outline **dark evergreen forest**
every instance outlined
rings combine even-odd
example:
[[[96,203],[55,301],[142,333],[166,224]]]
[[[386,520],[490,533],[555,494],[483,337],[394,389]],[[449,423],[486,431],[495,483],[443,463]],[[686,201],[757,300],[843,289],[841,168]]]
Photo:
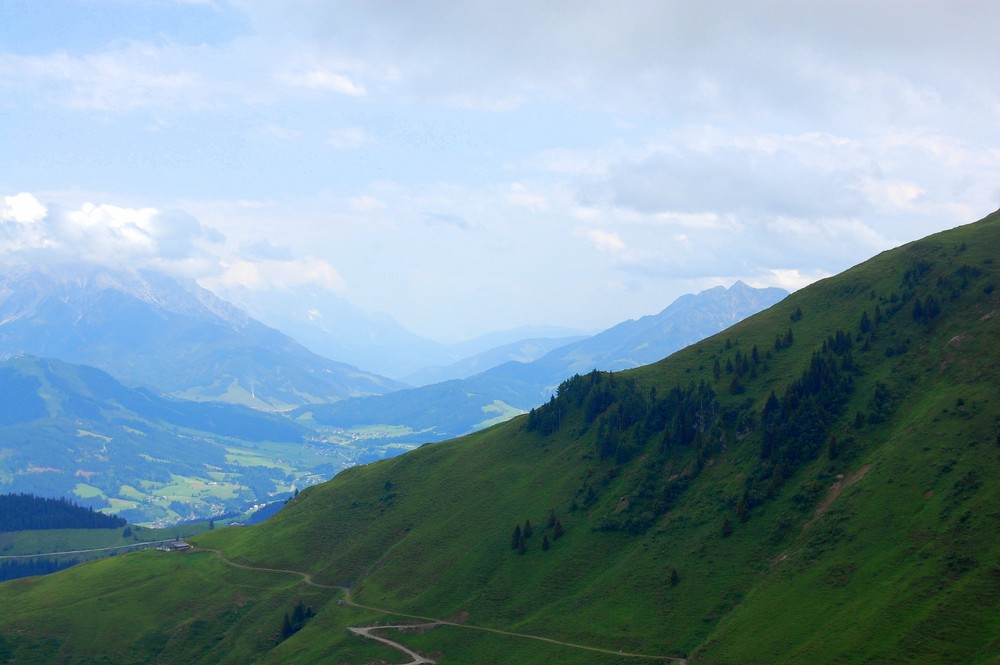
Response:
[[[32,559],[20,559],[0,562],[0,582],[24,577],[49,574],[76,565],[80,561],[75,559],[69,560],[64,559],[34,558]]]
[[[57,499],[40,497],[29,494],[1,494],[0,499],[0,531],[14,531],[60,529],[108,529],[124,527],[127,523],[125,519],[101,513],[89,508],[82,507],[64,498]]]

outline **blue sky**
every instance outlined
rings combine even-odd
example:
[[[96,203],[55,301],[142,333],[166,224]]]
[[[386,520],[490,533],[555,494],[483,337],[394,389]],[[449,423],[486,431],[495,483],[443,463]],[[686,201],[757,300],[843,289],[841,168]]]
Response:
[[[449,341],[530,323],[596,330],[661,309],[682,294],[736,281],[795,289],[909,240],[978,219],[1000,206],[1000,4],[993,2],[677,2],[395,2],[95,0],[59,1],[0,0],[0,249],[7,262],[61,260],[71,256],[186,275],[278,327],[290,309],[321,314],[344,302],[389,315],[418,334]]]

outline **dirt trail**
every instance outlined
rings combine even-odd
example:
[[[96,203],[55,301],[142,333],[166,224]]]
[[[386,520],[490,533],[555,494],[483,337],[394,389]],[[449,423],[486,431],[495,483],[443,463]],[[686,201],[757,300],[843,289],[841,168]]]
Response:
[[[280,569],[250,566],[234,562],[225,557],[221,551],[209,548],[196,548],[196,551],[206,551],[214,553],[217,558],[225,564],[240,569],[252,571],[280,573],[295,575],[302,577],[304,583],[318,588],[343,591],[349,594],[349,590],[345,587],[333,585],[327,585],[315,582],[309,574],[304,572],[287,569]],[[348,604],[353,604],[348,600]]]
[[[418,653],[395,641],[374,634],[373,631],[381,629],[407,629],[433,627],[440,624],[434,623],[429,624],[402,624],[378,626],[356,627],[349,627],[348,630],[352,633],[368,639],[375,640],[402,652],[413,659],[404,665],[436,665],[437,661],[433,660]]]
[[[873,466],[869,463],[864,465],[854,472],[838,480],[831,486],[826,495],[817,507],[814,514],[814,518],[805,524],[803,529],[806,529],[819,519],[829,508],[836,499],[840,496],[843,491],[863,478]]]
[[[437,661],[432,660],[413,651],[402,644],[375,634],[371,631],[383,629],[412,629],[448,626],[543,642],[571,648],[628,658],[650,660],[687,665],[686,659],[678,657],[634,653],[577,644],[540,636],[466,624],[399,612],[358,603],[352,600],[349,588],[335,585],[325,585],[313,581],[310,575],[301,571],[250,566],[234,562],[228,559],[218,550],[207,548],[196,548],[202,551],[213,552],[217,558],[225,564],[245,570],[291,574],[301,577],[304,583],[319,588],[344,591],[344,605],[377,612],[383,614],[419,620],[424,623],[362,626],[347,628],[351,633],[369,639],[378,641],[404,653],[413,660],[404,665],[436,665]]]

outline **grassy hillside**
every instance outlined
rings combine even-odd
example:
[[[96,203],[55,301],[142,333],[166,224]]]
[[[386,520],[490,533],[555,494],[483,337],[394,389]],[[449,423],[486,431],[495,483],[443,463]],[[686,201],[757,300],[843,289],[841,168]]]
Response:
[[[293,487],[325,480],[340,466],[336,448],[322,444],[306,445],[311,431],[279,415],[230,404],[186,402],[160,396],[146,390],[126,387],[100,369],[30,356],[21,356],[0,362],[0,490],[52,496],[71,496],[88,506],[117,513],[135,523],[169,523],[242,511],[255,502],[265,502],[276,495],[290,495]]]
[[[399,457],[347,470],[328,483],[305,490],[275,518],[253,528],[217,530],[193,541],[245,566],[309,573],[312,584],[295,574],[233,567],[207,550],[184,554],[142,553],[0,586],[2,648],[22,662],[204,662],[404,662],[400,653],[348,633],[346,628],[394,618],[435,617],[463,623],[392,636],[444,663],[622,663],[682,656],[694,663],[853,662],[1000,663],[1000,379],[999,214],[983,220],[880,255],[854,269],[806,288],[757,316],[654,365],[612,375],[593,374],[566,382],[555,400],[526,416],[458,440],[425,446]],[[302,630],[281,641],[282,617],[301,599],[318,611]],[[106,626],[137,614],[130,632]],[[352,587],[350,602],[340,604],[337,584]],[[101,626],[86,619],[100,608]]]

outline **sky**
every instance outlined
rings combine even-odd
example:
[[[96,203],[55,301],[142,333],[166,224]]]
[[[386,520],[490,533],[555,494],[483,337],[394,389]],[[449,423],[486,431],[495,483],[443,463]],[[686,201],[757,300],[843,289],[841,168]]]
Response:
[[[596,1],[77,0],[0,0],[0,256],[7,261],[45,262],[73,257],[185,276],[253,311],[276,301],[319,314],[337,302],[388,315],[413,332],[444,342],[524,325],[560,325],[593,332],[664,308],[680,295],[739,281],[794,290],[913,239],[979,219],[1000,206],[1000,2],[984,1]]]

